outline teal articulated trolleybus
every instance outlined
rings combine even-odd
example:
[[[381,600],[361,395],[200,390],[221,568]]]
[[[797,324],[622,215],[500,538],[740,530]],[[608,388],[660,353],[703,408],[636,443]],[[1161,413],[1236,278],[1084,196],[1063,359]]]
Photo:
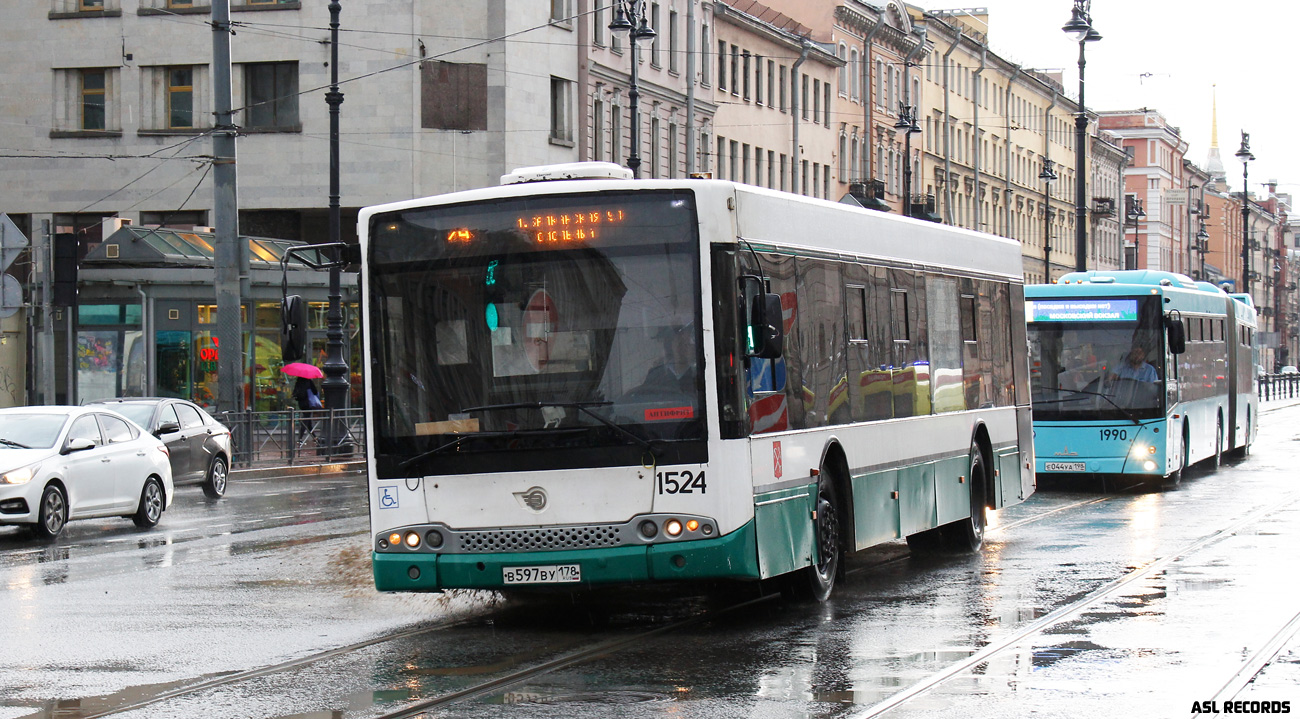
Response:
[[[1030,350],[1036,458],[1038,473],[1125,475],[1154,484],[1175,485],[1186,467],[1201,461],[1216,469],[1224,452],[1245,454],[1254,438],[1258,419],[1255,383],[1258,354],[1255,340],[1256,313],[1248,295],[1230,295],[1215,286],[1173,273],[1132,269],[1128,271],[1068,273],[1055,284],[1026,286],[1026,313]]]
[[[385,591],[437,591],[454,588],[578,590],[599,585],[684,580],[773,580],[794,592],[821,599],[829,594],[848,552],[901,537],[973,550],[981,544],[987,512],[1022,501],[1034,491],[1030,401],[1019,247],[1006,239],[746,185],[710,180],[631,180],[628,171],[604,162],[520,169],[496,187],[368,208],[361,212],[372,551],[376,587]]]

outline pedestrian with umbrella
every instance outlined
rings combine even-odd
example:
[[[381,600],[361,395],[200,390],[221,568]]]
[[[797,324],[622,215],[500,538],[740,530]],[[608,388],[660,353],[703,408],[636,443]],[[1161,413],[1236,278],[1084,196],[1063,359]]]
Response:
[[[306,412],[323,409],[323,405],[318,391],[313,380],[323,377],[323,371],[313,365],[300,362],[296,362],[283,365],[282,372],[290,376],[296,377],[293,389],[293,396],[299,410]],[[312,430],[311,424],[304,420],[300,425],[302,438]]]

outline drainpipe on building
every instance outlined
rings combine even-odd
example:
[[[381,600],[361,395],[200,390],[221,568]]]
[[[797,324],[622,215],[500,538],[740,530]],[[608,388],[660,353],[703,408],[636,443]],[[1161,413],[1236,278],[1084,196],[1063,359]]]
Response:
[[[686,74],[687,80],[686,131],[686,173],[687,177],[696,170],[694,117],[695,115],[695,90],[696,82],[694,42],[695,34],[695,10],[696,0],[687,0]]]
[[[945,223],[952,225],[951,156],[951,133],[950,92],[950,57],[961,41],[964,33],[963,28],[957,28],[956,36],[949,49],[944,55],[943,78],[944,102],[944,195],[945,199],[944,206]]]
[[[582,119],[577,122],[577,144],[579,161],[587,161],[591,159],[588,139],[590,134],[590,120],[585,108],[588,101],[590,42],[590,17],[587,0],[579,0],[577,7],[577,79],[579,108],[577,116]]]
[[[141,300],[141,323],[144,346],[144,386],[140,388],[143,396],[155,396],[153,367],[154,363],[155,348],[151,305],[145,284],[138,284],[136,288]]]
[[[1018,64],[1008,81],[1005,95],[1003,109],[1006,123],[1004,141],[1005,146],[1004,161],[1004,184],[1005,188],[1004,203],[1004,229],[1003,236],[1014,239],[1011,233],[1012,188],[1011,131],[1011,110],[1012,90],[1022,70]]]
[[[981,93],[981,74],[986,67],[987,45],[982,44],[980,50],[980,63],[978,68],[974,73],[974,94],[973,131],[974,185],[973,189],[974,223],[973,229],[983,232],[982,211],[982,204],[980,195],[981,169],[981,147],[980,118],[979,114]]]
[[[799,127],[799,91],[798,71],[810,52],[812,45],[808,39],[804,38],[801,43],[801,53],[799,57],[793,64],[791,70],[792,148],[791,186],[794,194],[799,194],[801,189],[798,181],[800,176]]]

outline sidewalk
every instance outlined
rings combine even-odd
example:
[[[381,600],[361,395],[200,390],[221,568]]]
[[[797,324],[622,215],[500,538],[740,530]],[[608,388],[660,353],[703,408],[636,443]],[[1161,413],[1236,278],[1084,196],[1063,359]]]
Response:
[[[364,477],[366,466],[364,461],[322,464],[261,467],[231,470],[229,477],[231,481],[288,477],[354,475]]]
[[[1268,400],[1261,400],[1259,403],[1260,412],[1265,413],[1300,405],[1300,396],[1293,398],[1287,398]]]

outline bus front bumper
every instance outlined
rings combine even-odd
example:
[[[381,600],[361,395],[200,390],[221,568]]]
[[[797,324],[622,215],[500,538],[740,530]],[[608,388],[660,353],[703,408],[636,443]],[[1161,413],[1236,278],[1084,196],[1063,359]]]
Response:
[[[380,591],[436,592],[452,588],[482,589],[525,588],[571,589],[578,590],[594,585],[712,579],[758,579],[759,570],[753,521],[730,534],[712,539],[607,548],[536,552],[449,554],[407,552],[371,552],[376,589]],[[581,579],[577,582],[505,585],[504,574],[506,568],[551,566],[578,565]]]

